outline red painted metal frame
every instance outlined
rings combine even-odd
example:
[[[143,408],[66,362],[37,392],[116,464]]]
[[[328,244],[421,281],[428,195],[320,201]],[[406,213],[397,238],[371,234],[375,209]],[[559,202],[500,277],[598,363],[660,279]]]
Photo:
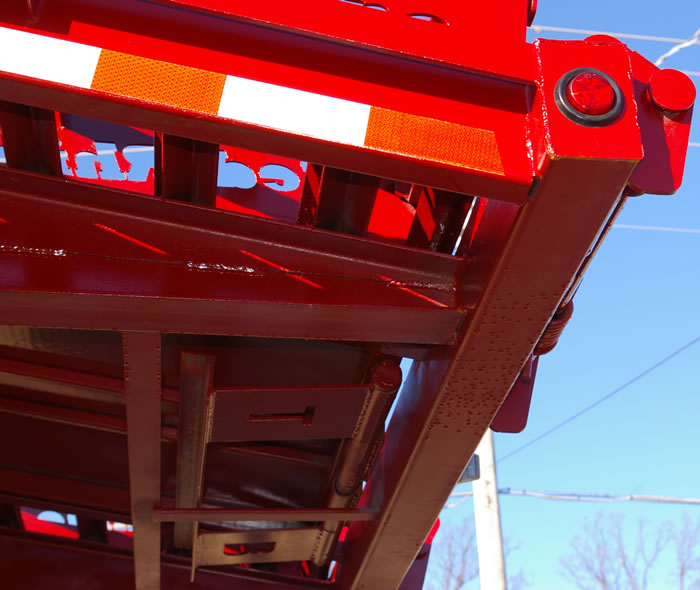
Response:
[[[124,363],[128,453],[131,511],[134,527],[134,560],[135,584],[137,588],[160,588],[160,563],[161,541],[160,525],[152,521],[152,510],[160,501],[161,446],[160,441],[161,406],[161,385],[160,381],[161,347],[159,333],[124,333]]]
[[[532,47],[519,37],[504,59],[496,58],[503,64],[513,64],[522,57],[517,82],[496,73],[486,76],[488,69],[479,69],[479,74],[418,59],[412,54],[386,54],[358,44],[342,45],[261,26],[177,10],[169,10],[131,0],[118,3],[100,2],[88,3],[77,17],[65,0],[44,0],[41,15],[45,33],[53,37],[137,55],[221,73],[231,73],[248,78],[481,129],[491,130],[496,134],[506,177],[446,164],[435,165],[416,157],[407,157],[367,148],[343,148],[334,144],[227,121],[208,115],[193,117],[179,109],[164,107],[154,108],[141,101],[111,97],[107,101],[92,91],[59,92],[60,85],[29,83],[17,76],[6,76],[2,81],[3,98],[14,102],[72,113],[89,113],[92,117],[113,121],[128,118],[131,125],[204,141],[248,148],[388,178],[400,178],[428,186],[521,203],[525,201],[532,182],[532,167],[526,145],[527,123],[535,82],[535,62]],[[374,29],[374,37],[404,39],[416,36],[403,28],[431,24],[396,15],[389,29]],[[340,12],[355,11],[357,7],[344,5],[340,0],[329,0],[329,4],[338,3]],[[522,5],[523,20],[527,4],[521,0],[508,1]],[[474,55],[493,56],[501,53],[480,51]],[[455,36],[463,48],[465,35]],[[376,11],[365,10],[371,20]]]
[[[494,133],[504,171],[485,171],[367,148],[353,147],[159,104],[0,73],[0,113],[7,164],[0,168],[0,325],[17,326],[24,340],[6,327],[0,336],[0,432],[25,446],[0,445],[0,502],[73,511],[80,516],[84,533],[99,537],[99,521],[117,517],[134,524],[134,554],[103,544],[42,538],[20,530],[0,529],[6,579],[32,589],[69,574],[76,585],[92,585],[97,571],[104,588],[130,586],[135,572],[137,590],[185,587],[188,560],[174,555],[172,518],[194,521],[213,509],[220,516],[280,514],[279,520],[330,518],[328,504],[361,516],[343,533],[332,519],[316,546],[343,538],[327,556],[340,562],[332,581],[319,581],[329,573],[316,547],[303,563],[277,565],[275,574],[254,569],[199,572],[196,587],[390,589],[418,590],[428,556],[419,550],[482,435],[502,407],[497,423],[515,431],[527,422],[527,403],[506,397],[523,389],[531,396],[536,361],[532,355],[552,317],[566,304],[628,193],[673,192],[680,184],[692,109],[667,113],[646,90],[658,69],[614,39],[599,36],[582,42],[524,41],[530,1],[504,0],[501,6],[385,0],[381,10],[337,0],[307,2],[303,10],[281,3],[239,2],[234,9],[220,0],[101,1],[46,0],[0,7],[0,22],[20,30],[332,97]],[[297,419],[315,411],[317,396],[347,393],[342,416],[316,415],[323,440],[294,428],[264,428],[268,441],[244,442],[235,434],[211,441],[198,480],[205,505],[173,510],[179,476],[175,441],[184,439],[178,389],[183,352],[217,359],[211,387],[231,397],[219,421],[266,396],[263,415]],[[135,127],[155,144],[154,172],[145,183],[123,185],[150,194],[136,195],[114,181],[82,182],[61,177],[57,142],[85,141],[72,152],[95,150],[91,139],[80,140],[64,115],[54,128],[54,110]],[[297,221],[232,214],[219,209],[215,179],[221,148],[232,158],[248,153],[251,166],[269,161],[250,150],[311,162],[297,197]],[[619,118],[605,127],[587,127],[570,120],[555,103],[556,84],[571,70],[582,67],[603,70],[619,87],[625,105]],[[394,366],[400,355],[415,358],[387,431],[363,434],[369,384],[377,366]],[[403,234],[395,233],[393,213],[376,213],[388,198],[409,217]],[[355,489],[338,489],[334,482],[349,468]],[[78,330],[121,331],[122,345],[108,336]],[[494,47],[490,29],[497,22],[504,38]],[[299,408],[287,398],[307,400]]]
[[[225,216],[219,212],[108,191],[14,171],[0,170],[1,206],[8,223],[3,225],[8,244],[0,252],[6,283],[0,297],[3,303],[0,319],[2,324],[122,330],[153,329],[158,331],[380,341],[450,343],[461,316],[454,303],[454,275],[460,263],[453,257],[419,253],[398,246],[371,244],[344,235],[328,234],[304,228]],[[36,217],[35,232],[18,222],[27,214]],[[34,245],[27,251],[27,239]],[[113,277],[106,281],[105,270]],[[394,317],[385,313],[391,307]]]
[[[366,5],[360,2],[329,2],[314,0],[306,3],[303,11],[288,3],[274,3],[262,4],[253,0],[236,3],[235,11],[226,0],[158,0],[163,3],[223,16],[233,20],[260,24],[297,34],[301,33],[346,44],[361,44],[381,52],[398,54],[473,70],[480,73],[486,72],[513,79],[530,80],[532,64],[527,54],[522,52],[529,5],[519,0],[508,0],[500,5],[501,13],[496,21],[503,37],[503,44],[500,52],[481,52],[482,47],[492,41],[490,29],[495,23],[493,9],[486,4],[465,4],[442,0],[427,3],[423,1],[389,0]],[[420,16],[433,18],[423,20]]]
[[[134,568],[130,551],[103,548],[88,542],[65,541],[34,534],[4,531],[0,538],[0,550],[3,556],[3,573],[6,580],[21,580],[25,588],[46,588],[69,575],[72,583],[80,587],[101,588],[105,590],[133,588]],[[205,588],[209,590],[221,590],[233,588],[237,590],[291,590],[303,588],[328,588],[328,584],[306,578],[294,578],[238,568],[231,572],[202,572],[195,587]],[[165,558],[162,567],[162,579],[163,587],[177,590],[194,588],[189,579],[189,564],[187,559],[172,557]]]

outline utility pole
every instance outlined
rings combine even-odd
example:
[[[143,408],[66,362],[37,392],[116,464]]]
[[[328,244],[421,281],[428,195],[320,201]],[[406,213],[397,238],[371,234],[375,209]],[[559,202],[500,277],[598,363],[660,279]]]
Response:
[[[474,503],[475,524],[478,554],[480,585],[481,590],[507,590],[500,516],[492,430],[488,429],[475,451],[479,456],[481,478],[472,482]]]

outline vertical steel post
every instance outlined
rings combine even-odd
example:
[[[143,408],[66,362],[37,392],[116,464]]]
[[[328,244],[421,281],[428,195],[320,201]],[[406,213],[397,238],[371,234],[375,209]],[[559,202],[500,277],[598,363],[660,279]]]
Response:
[[[184,352],[181,356],[180,371],[180,407],[177,456],[176,508],[198,508],[201,498],[205,458],[211,414],[213,409],[209,403],[213,373],[213,358]],[[175,523],[174,541],[175,547],[191,549],[193,545],[193,537],[196,532],[195,521]]]
[[[161,447],[161,347],[160,333],[124,332],[123,337],[123,348],[126,406],[131,509],[134,532],[134,565],[136,590],[160,590],[160,557],[161,547],[160,524],[152,521],[152,513],[155,506],[160,501]]]

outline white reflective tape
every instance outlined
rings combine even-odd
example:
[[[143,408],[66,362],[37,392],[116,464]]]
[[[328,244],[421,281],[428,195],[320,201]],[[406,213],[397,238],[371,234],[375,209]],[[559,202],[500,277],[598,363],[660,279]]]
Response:
[[[299,90],[232,76],[227,76],[218,112],[219,116],[243,122],[272,128],[296,134],[349,145],[363,146],[371,107],[367,105]]]
[[[82,88],[90,88],[100,54],[101,49],[94,47],[11,29],[0,27],[0,70],[11,73]]]

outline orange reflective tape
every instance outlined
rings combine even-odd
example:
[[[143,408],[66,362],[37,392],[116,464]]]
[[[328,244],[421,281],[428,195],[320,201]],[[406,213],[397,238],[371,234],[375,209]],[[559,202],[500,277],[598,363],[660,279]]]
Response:
[[[504,171],[494,131],[481,129],[376,107],[371,107],[364,146],[394,153],[408,155],[503,175]]]
[[[159,61],[102,49],[91,87],[92,89],[118,95],[215,115],[217,114],[226,76],[194,68]]]

